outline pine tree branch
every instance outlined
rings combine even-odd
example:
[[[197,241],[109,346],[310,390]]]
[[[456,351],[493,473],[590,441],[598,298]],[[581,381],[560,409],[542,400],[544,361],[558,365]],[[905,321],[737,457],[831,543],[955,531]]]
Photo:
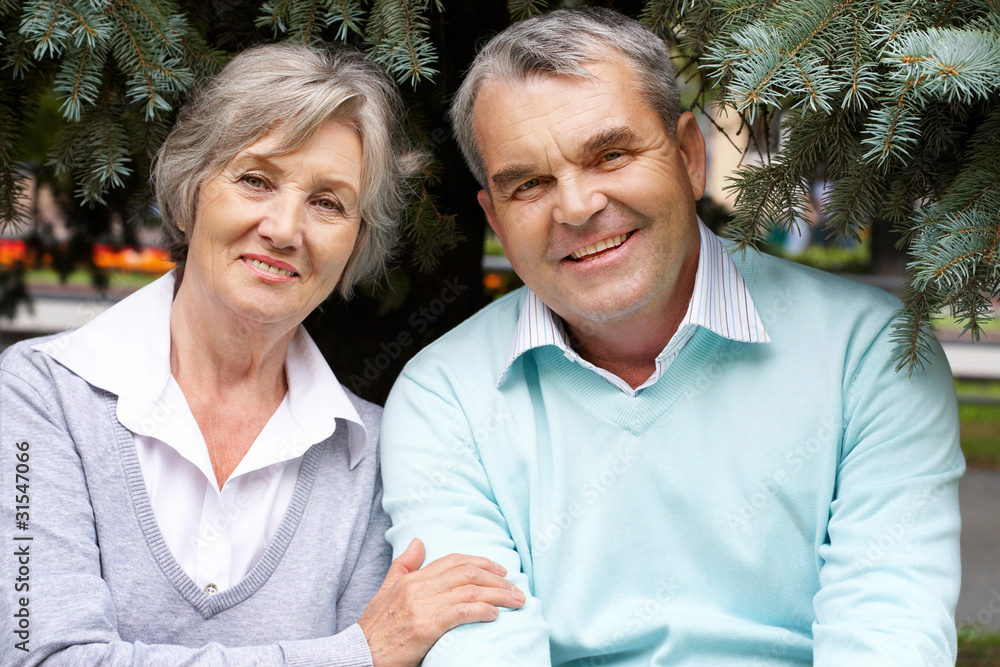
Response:
[[[546,9],[548,4],[547,0],[508,0],[507,5],[509,15],[512,21],[519,21],[543,13]]]
[[[894,359],[896,373],[906,368],[908,376],[912,377],[913,370],[923,366],[928,360],[936,329],[933,324],[931,315],[938,310],[938,300],[931,290],[916,290],[908,279],[904,287],[903,306],[897,314],[897,318],[892,327],[891,339],[895,348]]]
[[[20,33],[25,36],[28,40],[36,42],[34,57],[39,60],[47,56],[56,57],[61,53],[63,46],[62,40],[66,37],[64,28],[61,24],[65,22],[61,12],[65,9],[64,1],[58,0],[47,2],[43,0],[37,0],[26,7],[26,17],[22,24]]]
[[[311,41],[317,17],[318,9],[318,0],[311,0],[307,3],[308,9],[308,20],[304,21],[304,26],[301,32],[301,40],[307,43]]]
[[[948,4],[942,11],[940,15],[934,24],[936,28],[939,27],[943,24],[945,20],[954,8],[958,0],[951,0]]]

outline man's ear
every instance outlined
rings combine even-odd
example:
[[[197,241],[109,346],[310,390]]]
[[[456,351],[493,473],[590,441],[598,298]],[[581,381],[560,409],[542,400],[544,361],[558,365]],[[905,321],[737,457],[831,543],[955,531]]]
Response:
[[[683,112],[678,119],[675,141],[685,164],[695,200],[699,199],[703,196],[706,186],[706,148],[704,138],[697,123],[696,117],[690,112]]]
[[[503,237],[497,215],[492,201],[486,190],[482,188],[477,195],[477,199],[487,218],[488,223],[503,245]]]

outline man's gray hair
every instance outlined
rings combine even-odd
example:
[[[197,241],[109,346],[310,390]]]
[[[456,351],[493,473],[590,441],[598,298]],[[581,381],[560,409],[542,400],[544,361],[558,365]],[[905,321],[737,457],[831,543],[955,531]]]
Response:
[[[412,147],[404,133],[402,104],[395,84],[383,70],[358,51],[345,47],[310,47],[300,44],[282,43],[254,47],[240,53],[180,111],[176,124],[157,153],[152,175],[170,258],[181,265],[185,262],[201,185],[220,172],[235,155],[274,130],[280,133],[283,141],[274,154],[289,153],[304,144],[329,119],[341,121],[357,130],[363,146],[361,185],[361,226],[355,246],[337,288],[346,299],[360,280],[381,278],[397,246],[409,194],[407,180],[425,164],[426,156]]]
[[[449,112],[455,135],[468,165],[481,186],[489,191],[484,159],[475,132],[473,115],[476,98],[483,84],[491,78],[514,84],[536,76],[569,76],[589,79],[594,77],[584,66],[619,56],[632,67],[639,86],[638,92],[653,111],[658,114],[668,135],[674,136],[680,111],[680,97],[668,46],[640,23],[617,12],[602,8],[579,8],[558,10],[513,24],[490,40],[478,54],[453,100]]]

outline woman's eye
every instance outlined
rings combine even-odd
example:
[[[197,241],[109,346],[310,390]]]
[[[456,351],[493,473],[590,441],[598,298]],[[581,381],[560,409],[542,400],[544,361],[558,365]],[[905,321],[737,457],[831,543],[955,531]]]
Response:
[[[533,178],[518,186],[518,190],[528,190],[538,186],[540,184],[540,180],[537,178]]]
[[[255,188],[259,188],[264,186],[264,181],[261,177],[253,175],[245,175],[242,181],[251,187]]]
[[[332,200],[326,199],[320,199],[317,204],[322,209],[330,211],[340,211],[341,209],[340,205],[336,202]]]

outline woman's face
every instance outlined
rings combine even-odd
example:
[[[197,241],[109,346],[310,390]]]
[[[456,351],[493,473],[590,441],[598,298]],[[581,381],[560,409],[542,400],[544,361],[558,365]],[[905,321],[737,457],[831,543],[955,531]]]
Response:
[[[265,157],[280,145],[281,135],[272,132],[237,154],[219,174],[204,183],[200,191],[194,226],[191,233],[183,281],[191,288],[202,289],[210,301],[237,316],[261,323],[299,323],[333,291],[353,250],[360,226],[362,144],[355,130],[339,121],[329,120],[303,145],[290,153]]]

